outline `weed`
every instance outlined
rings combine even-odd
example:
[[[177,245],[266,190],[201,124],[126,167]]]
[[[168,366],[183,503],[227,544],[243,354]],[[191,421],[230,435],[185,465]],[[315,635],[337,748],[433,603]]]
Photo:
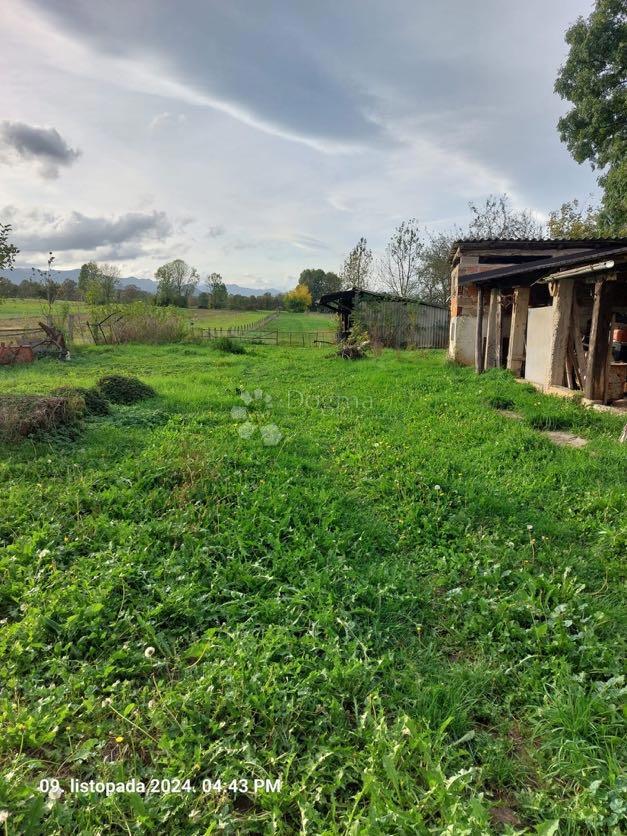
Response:
[[[246,349],[242,344],[231,337],[223,336],[213,340],[211,344],[214,348],[222,352],[239,355],[246,353]]]

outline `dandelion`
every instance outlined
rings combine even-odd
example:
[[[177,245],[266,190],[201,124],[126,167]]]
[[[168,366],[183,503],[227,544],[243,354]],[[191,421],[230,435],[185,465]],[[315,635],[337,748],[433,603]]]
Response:
[[[151,646],[149,646],[145,648],[144,654],[146,658],[151,658],[155,653],[155,648]]]
[[[437,492],[441,492],[442,490],[441,486],[438,484],[437,483],[434,487],[434,490]]]
[[[0,824],[4,823],[8,820],[9,816],[9,812],[6,810],[0,810]]]
[[[124,740],[123,736],[116,736],[115,741],[118,744],[123,742]]]
[[[61,787],[54,787],[49,790],[48,795],[49,800],[52,802],[56,801],[60,799],[64,791]]]
[[[532,524],[527,524],[527,526],[526,526],[528,531],[532,531],[534,527]]]

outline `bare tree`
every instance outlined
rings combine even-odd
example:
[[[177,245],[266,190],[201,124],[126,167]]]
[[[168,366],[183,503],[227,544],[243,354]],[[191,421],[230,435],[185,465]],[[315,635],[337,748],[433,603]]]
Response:
[[[387,245],[384,255],[379,264],[379,277],[383,286],[399,296],[406,297],[411,297],[416,295],[421,282],[420,276],[421,258],[424,246],[417,220],[413,218],[407,221],[403,221],[395,230]]]
[[[346,258],[340,275],[342,282],[342,288],[347,289],[354,287],[361,289],[368,289],[370,282],[372,267],[372,251],[368,248],[366,239],[362,236]]]

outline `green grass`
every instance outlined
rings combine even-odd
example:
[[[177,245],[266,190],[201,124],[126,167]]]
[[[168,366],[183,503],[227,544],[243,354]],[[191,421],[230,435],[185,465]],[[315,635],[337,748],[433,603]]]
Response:
[[[0,809],[9,810],[8,832],[57,834],[105,832],[279,834],[550,833],[619,833],[624,808],[623,643],[627,448],[617,443],[621,421],[539,394],[498,371],[481,376],[446,363],[441,352],[388,353],[352,364],[317,351],[254,346],[242,357],[193,346],[83,348],[67,364],[44,360],[28,367],[0,369],[0,391],[45,393],[61,385],[91,386],[106,373],[135,374],[155,388],[159,396],[88,422],[78,440],[29,442],[1,450],[0,557]],[[110,780],[188,778],[197,789],[205,778],[283,779],[279,792],[65,795],[49,805],[37,786],[42,777]],[[283,436],[276,446],[264,446],[259,431],[243,439],[230,410],[258,388],[273,399],[254,398],[247,407],[252,425],[274,423]],[[557,448],[531,424],[556,417],[590,441],[584,449]],[[493,405],[509,404],[524,420],[508,420]]]
[[[273,312],[269,311],[247,311],[221,310],[190,308],[182,311],[183,315],[197,326],[204,328],[233,328],[259,322]]]
[[[337,321],[335,315],[309,312],[305,313],[295,313],[284,311],[280,311],[277,318],[267,323],[264,327],[265,330],[287,332],[303,332],[332,331],[336,330],[336,325]]]

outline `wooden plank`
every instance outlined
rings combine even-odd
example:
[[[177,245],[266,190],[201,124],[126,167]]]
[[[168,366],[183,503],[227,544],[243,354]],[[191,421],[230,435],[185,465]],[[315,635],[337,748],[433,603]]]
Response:
[[[475,344],[475,363],[476,371],[479,375],[483,372],[484,368],[483,339],[483,328],[484,300],[485,292],[483,286],[478,286],[477,306]]]
[[[564,382],[566,352],[572,316],[572,304],[574,289],[574,279],[563,279],[556,282],[556,289],[553,299],[552,333],[547,374],[547,385],[553,385],[562,386]]]
[[[502,366],[502,296],[500,290],[498,294],[498,299],[496,307],[495,336],[495,364],[498,369]]]
[[[585,385],[584,392],[586,397],[591,400],[603,400],[605,393],[606,368],[609,348],[609,332],[612,315],[612,288],[611,283],[604,279],[600,279],[595,282],[595,288]]]
[[[490,369],[496,367],[497,361],[497,309],[500,308],[500,291],[497,287],[490,290],[490,300],[488,316],[485,355],[485,369]]]
[[[525,335],[527,322],[530,293],[530,287],[517,287],[514,291],[514,295],[507,362],[507,367],[517,377],[521,377],[522,365],[525,354]]]
[[[573,298],[572,331],[576,361],[575,366],[578,371],[580,382],[580,387],[583,391],[585,381],[586,363],[586,356],[583,345],[583,337],[581,329],[581,320],[580,311],[575,292]]]

